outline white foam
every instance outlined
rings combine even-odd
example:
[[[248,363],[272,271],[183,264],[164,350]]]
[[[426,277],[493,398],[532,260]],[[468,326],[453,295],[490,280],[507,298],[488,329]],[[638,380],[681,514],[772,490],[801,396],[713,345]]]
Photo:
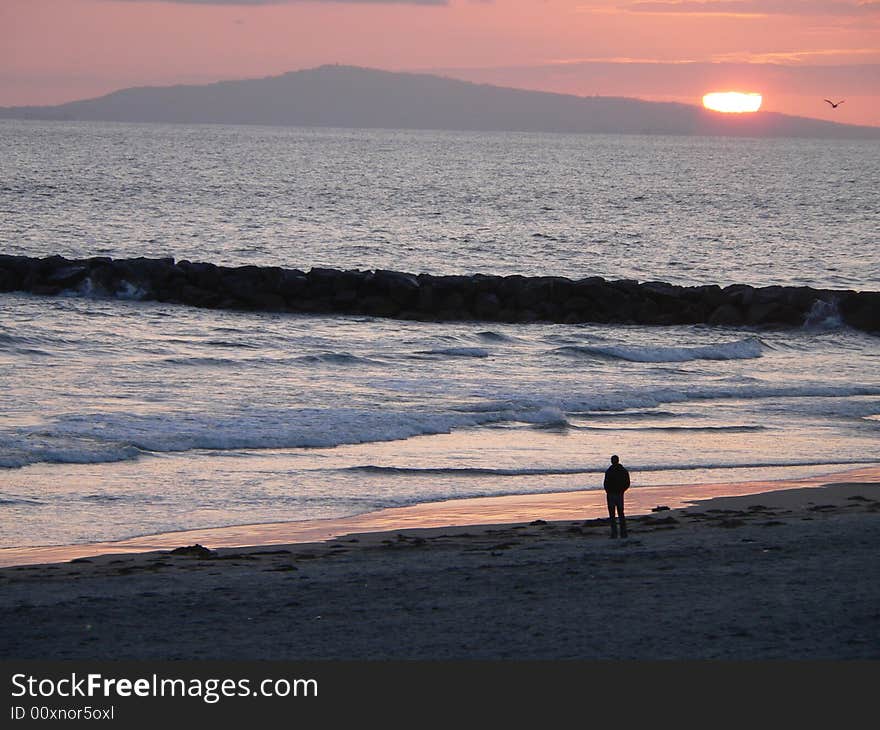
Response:
[[[212,413],[185,413],[142,415],[120,413],[71,415],[59,417],[49,427],[57,435],[74,438],[99,439],[126,442],[140,450],[159,452],[174,452],[198,449],[217,450],[332,447],[338,445],[403,439],[422,434],[447,433],[451,430],[501,418],[500,414],[490,414],[484,418],[461,413],[435,413],[423,411],[376,411],[340,408],[314,409],[278,409],[256,408],[249,411],[221,415]]]
[[[116,298],[124,300],[141,301],[147,296],[147,291],[141,287],[126,280],[122,280],[119,287],[115,293]]]
[[[0,433],[0,468],[19,468],[36,463],[69,463],[78,464],[101,463],[132,460],[138,457],[141,451],[129,443],[92,438],[48,433],[20,433]]]
[[[146,298],[148,293],[144,288],[126,280],[120,280],[118,288],[113,292],[106,291],[103,287],[96,285],[90,276],[86,276],[75,288],[62,291],[61,295],[67,297],[81,297],[93,299],[101,299],[114,298],[129,301],[140,301]]]
[[[807,314],[803,325],[804,329],[820,331],[838,329],[844,327],[844,322],[838,308],[836,301],[816,300]]]
[[[527,408],[505,410],[501,412],[502,420],[507,420],[546,426],[568,426],[569,423],[564,413],[559,407],[551,405],[545,405],[535,409]]]
[[[398,440],[420,435],[443,434],[458,429],[504,422],[519,422],[546,426],[569,425],[565,414],[615,412],[655,408],[664,404],[723,399],[833,398],[880,395],[880,387],[817,385],[767,386],[748,384],[688,388],[636,388],[595,393],[512,393],[500,398],[484,398],[458,407],[361,409],[355,408],[273,408],[262,406],[227,413],[191,411],[134,414],[121,412],[69,414],[47,420],[38,427],[0,431],[0,467],[14,468],[37,462],[90,463],[135,459],[143,452],[180,452],[192,450],[228,451],[233,450],[333,447],[338,445]]]

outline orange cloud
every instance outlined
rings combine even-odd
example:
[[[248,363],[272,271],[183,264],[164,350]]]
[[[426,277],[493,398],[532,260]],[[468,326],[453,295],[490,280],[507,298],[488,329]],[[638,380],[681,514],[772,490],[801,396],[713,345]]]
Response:
[[[243,7],[270,6],[293,4],[322,3],[327,4],[332,3],[366,5],[370,4],[381,5],[415,5],[448,6],[448,0],[105,0],[110,2],[136,4],[141,3],[157,3],[187,5],[222,6],[239,6]]]
[[[628,11],[639,13],[705,15],[719,15],[753,17],[772,15],[803,16],[858,16],[880,13],[880,2],[842,2],[831,0],[677,0],[671,1],[657,0],[629,3],[622,8]]]

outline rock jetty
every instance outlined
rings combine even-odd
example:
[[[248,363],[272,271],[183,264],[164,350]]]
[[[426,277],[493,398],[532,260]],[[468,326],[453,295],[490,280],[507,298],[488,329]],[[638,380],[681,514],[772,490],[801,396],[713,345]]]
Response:
[[[206,308],[305,313],[347,314],[429,321],[459,321],[476,320],[510,322],[617,323],[648,325],[700,324],[734,326],[793,327],[835,317],[853,328],[880,333],[880,292],[818,289],[807,287],[729,285],[679,286],[657,281],[612,280],[596,277],[575,280],[553,276],[433,275],[384,270],[293,269],[250,265],[233,267],[168,258],[115,259],[100,257],[73,260],[58,256],[38,258],[0,254],[0,292],[20,291],[49,296],[71,293],[84,295],[160,301]]]

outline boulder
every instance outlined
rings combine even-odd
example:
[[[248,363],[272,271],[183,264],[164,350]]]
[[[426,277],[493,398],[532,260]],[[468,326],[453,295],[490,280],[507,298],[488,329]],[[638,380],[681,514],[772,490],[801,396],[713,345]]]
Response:
[[[744,320],[742,314],[739,309],[730,304],[723,304],[714,310],[710,316],[707,323],[714,326],[740,326],[744,324]]]

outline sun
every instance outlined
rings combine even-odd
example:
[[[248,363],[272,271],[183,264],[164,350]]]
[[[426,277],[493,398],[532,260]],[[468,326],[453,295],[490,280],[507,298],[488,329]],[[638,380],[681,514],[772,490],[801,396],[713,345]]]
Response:
[[[732,91],[725,92],[713,92],[705,94],[702,99],[705,108],[726,113],[751,113],[756,112],[760,109],[762,102],[761,94],[752,92],[748,93]]]

